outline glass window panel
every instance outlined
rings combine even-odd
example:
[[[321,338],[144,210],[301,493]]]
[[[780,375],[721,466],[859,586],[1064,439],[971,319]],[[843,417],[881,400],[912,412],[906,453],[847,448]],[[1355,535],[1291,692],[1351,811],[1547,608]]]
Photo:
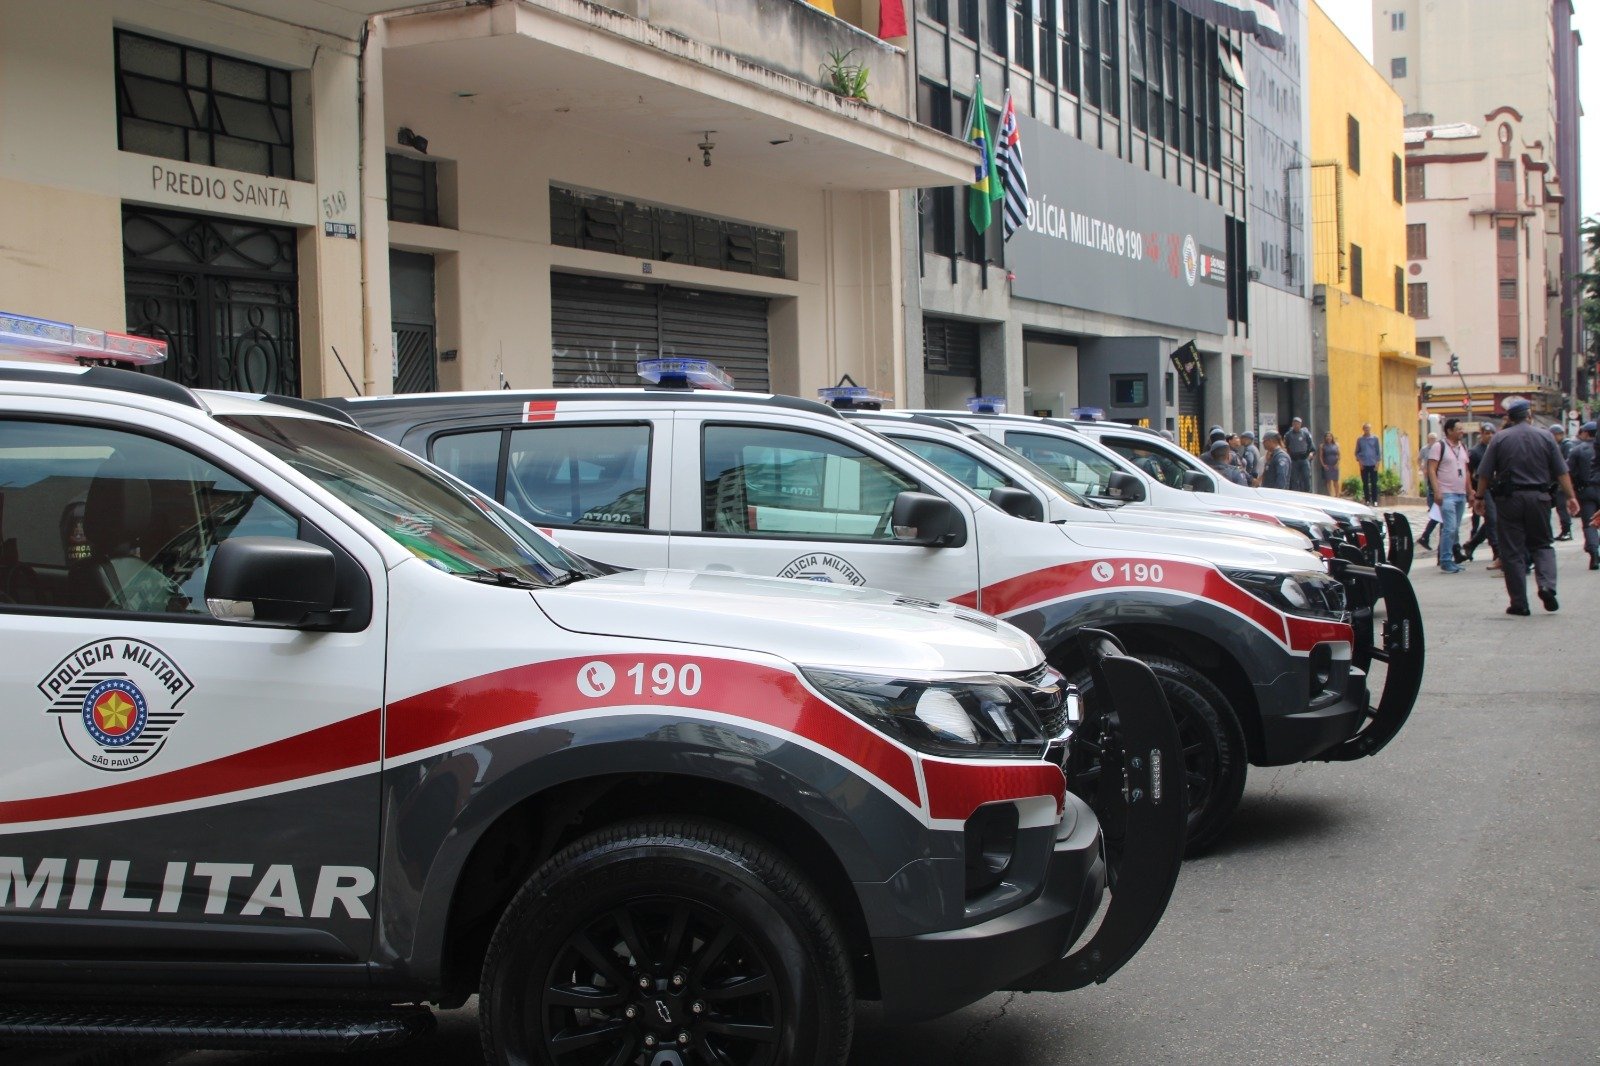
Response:
[[[266,95],[266,68],[258,64],[237,61],[221,56],[212,56],[212,86],[215,91],[255,99],[264,99]]]
[[[909,437],[893,437],[899,445],[928,461],[969,487],[986,496],[996,488],[1014,486],[1015,482],[1001,470],[963,450],[944,443]]]
[[[280,139],[271,111],[266,105],[220,96],[215,99],[222,131],[233,137],[272,143]]]
[[[749,426],[715,426],[705,429],[703,461],[704,527],[707,531],[773,537],[815,536],[862,540],[893,540],[890,517],[898,493],[916,488],[915,482],[848,444],[814,434]]]
[[[122,35],[118,42],[119,61],[124,72],[145,74],[171,81],[179,81],[181,76],[180,49],[176,46],[148,38],[132,35]]]
[[[134,153],[181,160],[188,159],[185,148],[185,131],[176,127],[145,122],[135,119],[124,119],[121,124],[123,150]]]
[[[522,428],[512,432],[505,474],[505,505],[533,523],[560,526],[645,528],[647,524],[647,493],[650,458],[650,429],[644,426],[587,425]]]
[[[492,497],[496,495],[501,437],[503,433],[498,429],[447,435],[432,442],[430,458],[435,464],[465,481],[476,489]]]
[[[16,570],[7,586],[17,603],[64,609],[205,616],[204,583],[217,545],[233,536],[297,537],[298,521],[249,485],[199,457],[165,442],[101,427],[33,422],[0,423],[0,467],[7,471],[6,526],[0,533],[16,552]]]
[[[186,92],[176,85],[131,76],[124,79],[124,85],[133,116],[141,119],[189,127],[193,121]]]
[[[224,168],[264,174],[270,172],[270,153],[266,145],[222,136],[217,136],[214,141],[215,165]]]

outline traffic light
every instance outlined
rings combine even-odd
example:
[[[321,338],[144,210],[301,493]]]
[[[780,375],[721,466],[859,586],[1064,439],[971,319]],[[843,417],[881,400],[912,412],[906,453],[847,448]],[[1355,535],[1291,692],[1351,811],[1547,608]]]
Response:
[[[1451,354],[1448,362],[1450,373],[1459,373],[1459,360],[1457,354]]]
[[[1425,382],[1421,384],[1421,398],[1424,405],[1428,404],[1431,399],[1433,391],[1433,384]]]

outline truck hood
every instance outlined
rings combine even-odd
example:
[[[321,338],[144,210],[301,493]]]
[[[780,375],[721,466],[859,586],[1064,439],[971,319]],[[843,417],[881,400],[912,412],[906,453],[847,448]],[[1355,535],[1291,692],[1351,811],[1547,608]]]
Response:
[[[785,579],[680,570],[639,570],[602,577],[532,594],[537,604],[555,624],[570,631],[608,636],[677,641],[775,654],[798,664],[878,669],[1017,673],[1034,669],[1044,660],[1035,640],[1015,627],[970,609],[906,597],[880,590]]]
[[[1274,547],[1310,551],[1311,540],[1299,531],[1253,519],[1196,511],[1170,511],[1145,507],[1130,506],[1109,512],[1117,526],[1129,529],[1141,528],[1178,533],[1231,536],[1259,540]]]
[[[1286,573],[1311,570],[1326,571],[1326,563],[1307,549],[1276,547],[1260,539],[1198,532],[1166,531],[1119,524],[1076,527],[1065,525],[1059,526],[1070,539],[1083,547],[1107,556],[1148,555],[1185,557],[1221,567],[1278,570]]]
[[[1289,490],[1260,488],[1255,491],[1268,501],[1294,504],[1304,507],[1313,507],[1338,517],[1344,517],[1358,521],[1363,518],[1379,519],[1379,512],[1375,509],[1357,501],[1311,494]]]

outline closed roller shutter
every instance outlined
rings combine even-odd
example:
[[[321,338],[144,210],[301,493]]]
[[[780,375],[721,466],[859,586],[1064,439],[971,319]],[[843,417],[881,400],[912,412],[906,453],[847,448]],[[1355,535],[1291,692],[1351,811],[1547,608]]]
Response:
[[[711,292],[665,288],[661,294],[661,349],[664,354],[707,358],[731,375],[738,389],[756,392],[769,392],[769,364],[767,300],[763,298]]]
[[[763,298],[556,273],[552,277],[553,384],[558,387],[638,386],[637,360],[664,354],[708,358],[733,376],[738,389],[765,392],[769,387],[768,301]]]

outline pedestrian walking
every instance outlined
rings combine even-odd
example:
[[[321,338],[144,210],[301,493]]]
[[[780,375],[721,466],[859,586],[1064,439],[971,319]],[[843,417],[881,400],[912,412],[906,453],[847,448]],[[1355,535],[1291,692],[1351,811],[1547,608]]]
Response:
[[[1339,468],[1341,457],[1341,451],[1334,434],[1327,431],[1319,448],[1318,459],[1321,477],[1326,495],[1336,497],[1340,495],[1339,484]]]
[[[1523,398],[1506,404],[1508,426],[1487,448],[1477,473],[1476,493],[1493,493],[1498,503],[1502,572],[1509,600],[1506,614],[1526,616],[1530,613],[1526,590],[1527,563],[1531,555],[1535,572],[1538,595],[1546,611],[1558,611],[1557,568],[1549,516],[1553,488],[1560,490],[1568,515],[1576,515],[1580,508],[1565,461],[1551,435],[1536,428],[1530,420],[1531,404]]]
[[[1461,573],[1464,569],[1455,558],[1462,518],[1475,492],[1469,482],[1467,450],[1462,443],[1464,432],[1459,419],[1449,417],[1443,424],[1445,440],[1436,440],[1427,454],[1427,480],[1440,513],[1440,537],[1438,547],[1438,565],[1446,573]]]
[[[1241,465],[1250,485],[1259,485],[1261,473],[1261,451],[1256,443],[1254,431],[1246,430],[1241,433],[1240,437],[1243,444],[1241,455]]]
[[[1564,461],[1570,462],[1576,442],[1567,439],[1564,426],[1557,422],[1549,427],[1550,432],[1558,447]],[[1557,502],[1554,506],[1559,520],[1561,533],[1555,539],[1559,541],[1572,541],[1572,518]]]
[[[1430,431],[1427,435],[1424,446],[1419,453],[1417,466],[1425,492],[1428,515],[1427,522],[1423,534],[1418,538],[1416,544],[1426,550],[1432,550],[1430,539],[1433,532],[1440,524],[1437,515],[1437,501],[1433,491],[1432,482],[1427,475],[1428,453],[1438,441],[1438,436]]]
[[[1268,432],[1263,437],[1265,452],[1260,487],[1286,489],[1290,487],[1292,463],[1278,433]]]
[[[1363,502],[1371,506],[1375,506],[1379,503],[1378,480],[1378,467],[1381,461],[1381,442],[1372,432],[1371,424],[1364,424],[1362,435],[1358,439],[1355,449],[1355,457],[1359,467],[1362,485]]]
[[[1213,441],[1208,452],[1202,459],[1205,464],[1231,483],[1242,485],[1246,484],[1243,472],[1232,459],[1231,449],[1226,438]]]
[[[1600,455],[1596,455],[1600,445],[1595,439],[1600,427],[1595,421],[1588,421],[1579,428],[1578,441],[1572,450],[1569,462],[1569,472],[1578,495],[1580,507],[1580,529],[1584,538],[1584,549],[1589,558],[1588,570],[1600,570],[1600,527],[1594,523],[1600,515]]]
[[[1473,511],[1469,541],[1455,558],[1457,562],[1471,561],[1475,550],[1485,542],[1489,544],[1493,558],[1486,571],[1497,571],[1501,569],[1499,557],[1499,544],[1495,529],[1498,512],[1498,505],[1494,497],[1478,494]],[[1469,473],[1474,483],[1485,453],[1497,431],[1493,423],[1483,422],[1480,427],[1478,440],[1468,454]]]

